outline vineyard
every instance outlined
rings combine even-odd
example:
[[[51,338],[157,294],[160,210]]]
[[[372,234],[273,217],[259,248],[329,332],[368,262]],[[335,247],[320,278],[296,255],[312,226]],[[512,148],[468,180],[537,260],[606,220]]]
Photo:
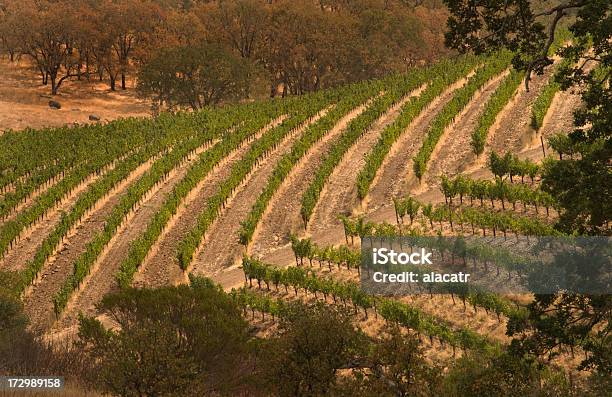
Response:
[[[496,352],[509,342],[504,332],[507,322],[525,315],[525,297],[502,296],[483,289],[457,290],[443,285],[437,294],[394,299],[365,294],[359,285],[361,239],[400,236],[472,235],[511,238],[560,234],[552,226],[562,211],[552,196],[539,188],[541,165],[578,151],[564,139],[570,128],[549,123],[554,96],[562,93],[549,75],[535,76],[529,93],[522,85],[524,74],[511,69],[511,53],[503,52],[490,56],[463,56],[411,72],[296,97],[212,108],[190,113],[163,114],[152,119],[126,119],[98,125],[4,133],[0,138],[0,271],[15,274],[15,290],[21,297],[33,330],[60,338],[74,336],[80,314],[97,316],[97,306],[106,294],[130,288],[185,284],[205,276],[220,284],[241,307],[247,319],[265,331],[283,316],[288,302],[321,302],[353,310],[355,323],[372,335],[386,323],[394,323],[417,336],[433,360],[445,361],[469,351]],[[486,267],[495,258],[490,277],[499,281],[525,270],[510,253],[504,258],[482,246],[469,246],[459,254],[448,247],[436,248]],[[518,110],[531,121],[526,125],[511,118]],[[572,359],[562,350],[559,361]],[[574,109],[562,108],[568,116]]]

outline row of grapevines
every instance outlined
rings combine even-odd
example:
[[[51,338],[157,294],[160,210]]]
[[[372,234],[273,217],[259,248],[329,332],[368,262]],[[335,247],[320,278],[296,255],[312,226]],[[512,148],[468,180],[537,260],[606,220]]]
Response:
[[[355,268],[360,272],[361,252],[343,245],[336,247],[331,246],[321,247],[309,239],[298,239],[292,236],[292,246],[297,266],[304,266],[304,258],[308,258],[311,268],[314,260],[319,262],[319,267],[326,262],[331,272],[331,264],[336,264],[339,270],[344,266],[348,269]],[[476,312],[476,306],[484,308],[487,312],[492,311],[498,315],[501,313],[507,316],[515,315],[518,310],[507,300],[502,298],[496,294],[474,286],[439,283],[432,283],[437,292],[456,294],[460,297],[465,305],[466,299],[473,307]],[[413,241],[413,246],[423,246],[442,253],[447,252],[453,255],[471,255],[476,260],[476,254],[481,261],[483,257],[480,245],[464,245],[464,251],[458,251],[456,245],[450,245],[449,241],[445,239],[435,240],[429,238]],[[410,271],[421,274],[429,273],[434,270],[424,266],[409,268],[405,266],[400,271]],[[432,246],[432,242],[437,243]]]
[[[343,90],[340,100],[329,112],[316,123],[310,126],[293,146],[290,153],[286,154],[279,160],[264,189],[257,199],[246,218],[241,224],[241,228],[239,232],[239,237],[242,244],[248,245],[252,239],[254,232],[275,192],[279,189],[285,179],[313,145],[322,139],[344,115],[364,101],[375,94],[379,87],[375,84],[367,84],[353,85],[348,89]]]
[[[498,115],[515,94],[525,75],[523,71],[517,71],[513,69],[507,77],[506,77],[495,91],[487,103],[483,114],[479,117],[478,124],[471,136],[471,144],[474,152],[477,156],[483,153],[487,137],[489,130],[494,123]]]
[[[505,211],[496,212],[489,209],[470,207],[450,208],[445,205],[435,206],[431,215],[428,216],[431,222],[435,221],[440,222],[450,222],[453,229],[453,222],[458,223],[462,228],[465,223],[471,225],[473,234],[475,234],[475,228],[482,229],[483,235],[486,235],[486,230],[492,231],[494,238],[497,231],[501,231],[505,237],[508,231],[517,235],[532,236],[556,236],[561,234],[551,226],[531,217],[525,216],[519,216],[511,212]]]
[[[543,120],[550,106],[555,95],[561,87],[555,80],[556,71],[563,67],[567,67],[571,64],[564,59],[558,67],[554,69],[553,74],[548,83],[536,99],[532,108],[531,126],[537,131],[542,127]],[[552,57],[563,48],[565,44],[572,40],[573,36],[567,27],[561,27],[555,34],[555,39],[548,51],[548,56]]]
[[[531,125],[536,131],[540,130],[543,124],[543,120],[556,94],[559,90],[560,86],[556,79],[557,71],[561,70],[570,66],[571,63],[565,58],[553,71],[553,73],[548,83],[540,93],[533,104],[532,109]],[[551,57],[561,50],[565,44],[572,40],[573,35],[565,26],[556,32],[555,36],[555,40],[549,49],[548,56]]]
[[[248,152],[233,166],[227,179],[220,184],[216,194],[209,199],[204,211],[199,214],[197,224],[183,239],[179,244],[177,255],[180,266],[186,271],[206,232],[219,215],[221,211],[234,192],[238,188],[260,161],[276,149],[283,139],[292,133],[302,124],[319,112],[328,105],[328,99],[323,95],[319,95],[299,103],[293,111],[293,115],[260,139],[251,145]]]
[[[511,57],[511,53],[504,52],[487,59],[484,66],[479,69],[468,81],[466,85],[457,90],[453,98],[443,108],[436,116],[432,122],[427,132],[426,137],[422,145],[414,159],[414,171],[417,177],[421,179],[426,170],[429,159],[446,128],[452,124],[454,120],[469,103],[480,88],[510,65]]]
[[[558,236],[562,234],[549,225],[531,217],[525,216],[520,216],[508,211],[494,211],[489,209],[472,207],[463,207],[453,208],[447,205],[434,206],[429,204],[422,206],[421,211],[423,218],[427,219],[433,229],[434,222],[438,222],[441,229],[443,222],[449,222],[453,231],[456,223],[462,228],[465,223],[471,226],[472,234],[476,234],[475,228],[482,229],[483,236],[487,236],[485,231],[490,230],[495,238],[499,230],[506,237],[508,232],[512,232],[517,236]],[[397,235],[397,230],[394,226],[385,223],[378,225],[362,221],[352,221],[346,218],[343,220],[347,236],[370,235],[384,236],[388,232],[392,236]]]
[[[113,162],[113,159],[105,156],[100,156],[95,160],[90,162],[87,166],[76,169],[63,177],[58,183],[45,191],[45,193],[37,197],[27,209],[19,213],[12,219],[4,223],[0,228],[0,253],[4,256],[17,240],[23,231],[37,222],[43,219],[48,210],[54,207],[73,191],[79,185],[95,175],[100,176],[109,164]]]
[[[572,62],[566,59],[561,62],[554,72],[548,83],[541,91],[534,102],[532,106],[531,127],[538,131],[542,128],[544,119],[552,103],[555,96],[561,87],[556,78],[556,71],[569,67]]]
[[[540,173],[540,166],[528,159],[522,160],[515,155],[508,151],[503,157],[494,152],[491,152],[488,164],[490,169],[495,176],[499,178],[504,178],[505,176],[509,176],[511,182],[514,183],[514,176],[521,176],[521,183],[523,183],[526,175],[530,178],[532,183],[534,183],[535,177]]]
[[[46,168],[43,172],[38,173],[27,178],[23,181],[15,184],[13,190],[4,194],[0,201],[0,219],[4,220],[20,205],[31,199],[38,189],[43,189],[55,183],[65,176],[65,174],[71,171],[70,169],[65,170],[59,168],[61,167],[51,166]]]
[[[302,266],[306,257],[309,261],[311,267],[314,259],[319,262],[319,267],[326,262],[331,272],[331,264],[337,265],[339,269],[344,266],[348,269],[354,268],[359,271],[360,267],[361,254],[360,251],[351,249],[345,245],[339,247],[329,246],[322,247],[312,242],[311,238],[299,239],[295,236],[291,236],[291,245],[296,261],[296,265]]]
[[[491,342],[476,333],[465,328],[455,330],[441,320],[425,313],[414,307],[391,299],[371,296],[364,292],[356,283],[339,281],[328,278],[319,278],[312,272],[305,269],[294,267],[283,269],[263,263],[252,258],[244,257],[242,267],[247,281],[256,280],[260,289],[263,281],[269,290],[271,284],[277,289],[279,285],[283,285],[287,289],[290,285],[297,295],[299,289],[314,293],[322,293],[325,297],[330,296],[336,301],[338,299],[345,304],[349,301],[355,309],[362,308],[367,317],[367,310],[373,308],[387,321],[392,321],[429,336],[438,338],[441,343],[449,343],[452,347],[459,346],[465,349],[488,349],[492,348]]]
[[[77,289],[89,273],[94,263],[120,227],[142,199],[156,185],[163,182],[172,170],[182,163],[193,150],[216,137],[212,132],[205,132],[200,135],[175,145],[172,151],[154,163],[150,170],[131,186],[106,220],[104,230],[96,235],[88,244],[86,250],[75,262],[73,271],[60,290],[54,297],[54,307],[57,314],[64,310],[73,291]],[[254,123],[264,124],[268,120],[277,116],[278,110],[277,106],[263,106],[262,112],[253,117]],[[246,113],[253,110],[247,107],[243,109]]]
[[[288,307],[287,303],[281,299],[276,299],[266,295],[260,294],[246,288],[242,288],[238,289],[232,289],[229,294],[232,299],[239,307],[243,309],[245,318],[247,309],[251,310],[253,319],[255,316],[255,310],[262,314],[262,320],[265,320],[265,314],[271,314],[273,321],[277,318],[282,318],[287,313]]]
[[[421,80],[431,79],[426,89],[417,97],[412,99],[403,106],[399,115],[395,121],[385,128],[371,152],[366,156],[364,165],[356,179],[358,197],[363,200],[366,196],[377,173],[393,145],[406,130],[412,121],[438,96],[443,92],[445,88],[467,74],[472,69],[476,66],[478,58],[472,57],[467,57],[456,60],[441,62],[427,70],[421,72],[422,76]]]
[[[148,130],[157,122],[152,120],[118,120],[106,125],[94,125],[78,127],[68,127],[37,130],[28,130],[17,133],[7,133],[1,136],[0,141],[5,145],[0,145],[0,164],[3,164],[4,171],[0,177],[0,186],[5,186],[12,182],[18,185],[28,179],[36,180],[41,182],[47,180],[51,176],[66,171],[70,168],[81,165],[89,160],[93,154],[103,152],[119,152],[124,153],[147,142]],[[7,153],[6,148],[11,148]]]
[[[63,239],[83,218],[92,208],[116,186],[133,172],[138,166],[163,154],[168,148],[170,142],[166,139],[153,142],[142,150],[134,153],[118,164],[116,168],[94,183],[87,191],[80,195],[76,202],[69,212],[63,214],[58,224],[38,248],[33,260],[29,262],[22,275],[23,282],[20,291],[34,281],[48,259],[60,245]],[[210,119],[207,124],[207,128],[213,136],[218,136],[221,132],[230,128],[237,122],[241,121],[238,114],[227,114],[223,112],[218,112],[210,115]],[[250,115],[245,113],[243,117],[250,117]]]
[[[378,118],[382,116],[386,111],[400,100],[406,94],[424,83],[421,74],[417,76],[407,76],[395,82],[390,86],[385,94],[375,99],[368,109],[355,119],[351,121],[343,134],[332,146],[326,154],[323,162],[317,170],[312,181],[302,196],[301,215],[305,226],[310,218],[319,199],[320,194],[329,177],[332,173],[334,169],[340,162],[345,154],[354,143],[364,134],[365,134]]]
[[[389,321],[393,322],[416,331],[419,335],[422,333],[428,336],[432,344],[433,338],[437,337],[440,342],[450,344],[454,351],[456,347],[460,347],[466,350],[477,350],[490,351],[497,350],[500,346],[492,344],[487,338],[467,328],[462,328],[454,330],[449,325],[436,321],[426,314],[414,307],[392,299],[382,299],[378,309],[382,317]]]
[[[409,328],[416,325],[421,328],[415,329],[419,334],[423,333],[428,336],[432,345],[435,336],[442,343],[449,343],[454,350],[458,345],[465,349],[495,349],[489,343],[476,333],[465,328],[457,331],[446,332],[448,326],[432,326],[421,321],[420,312],[413,312],[414,308],[393,300],[383,300],[380,305],[379,311],[382,316],[389,321],[393,321]],[[234,289],[229,293],[234,302],[243,309],[245,317],[248,309],[252,314],[253,319],[256,311],[262,314],[262,320],[265,320],[265,314],[270,314],[273,321],[286,315],[290,309],[290,305],[283,299],[274,298],[268,295],[258,293],[245,287],[238,289]]]
[[[180,131],[181,139],[198,132],[205,123],[207,115],[218,110],[213,108],[207,108],[204,112],[184,112],[172,114],[164,113],[153,119],[119,119],[106,124],[101,124],[72,127],[54,128],[39,130],[27,130],[20,132],[8,132],[0,136],[0,161],[2,171],[0,175],[0,191],[12,190],[29,178],[37,177],[37,173],[61,172],[81,164],[100,152],[119,150],[128,154],[130,148],[136,148],[146,144],[156,137],[153,132],[163,135],[167,132]],[[183,128],[172,128],[179,125]],[[10,185],[11,189],[5,189]]]
[[[534,206],[537,214],[539,206],[545,207],[548,215],[550,207],[556,207],[556,201],[550,194],[540,189],[534,189],[522,184],[511,184],[500,178],[496,178],[494,182],[487,180],[476,180],[459,175],[452,179],[443,176],[441,182],[441,189],[447,203],[452,203],[454,197],[459,196],[461,204],[464,197],[469,197],[472,204],[474,200],[479,200],[482,207],[485,199],[491,201],[491,206],[495,208],[494,201],[499,199],[505,211],[505,201],[512,204],[513,210],[516,210],[516,203],[521,201],[526,212],[528,205]]]
[[[395,226],[388,223],[387,222],[377,223],[366,221],[363,217],[359,217],[355,220],[345,216],[340,216],[339,218],[343,225],[345,238],[347,245],[349,244],[349,237],[350,239],[350,244],[354,245],[354,237],[371,236],[393,236],[398,235],[398,230]],[[401,228],[399,233],[401,236]]]
[[[468,261],[472,260],[474,264],[480,263],[484,264],[485,271],[489,271],[489,265],[492,264],[496,265],[496,276],[500,276],[500,269],[505,269],[510,277],[512,272],[516,272],[519,276],[525,275],[537,266],[536,262],[528,257],[518,255],[503,246],[495,245],[490,242],[484,242],[478,239],[476,240],[459,236],[450,238],[439,236],[435,239],[430,236],[422,236],[415,233],[413,233],[401,241],[413,246],[422,246],[440,252],[443,257],[445,253],[450,255],[453,262],[455,257],[461,258],[466,266]]]
[[[251,128],[232,135],[217,144],[203,155],[188,171],[186,175],[174,188],[160,209],[152,219],[143,235],[132,242],[127,258],[121,265],[117,280],[121,287],[128,287],[131,283],[134,275],[153,245],[158,239],[160,235],[170,220],[176,213],[180,205],[201,180],[206,177],[220,161],[241,145],[246,143],[259,128]],[[314,112],[320,111],[322,107],[328,105],[328,98],[318,95],[300,101],[300,107],[302,111],[294,114],[277,130],[290,131],[308,118],[314,116]],[[262,140],[269,139],[267,134]],[[267,152],[260,152],[261,157]],[[228,182],[235,183],[234,179]]]
[[[501,314],[508,318],[524,318],[526,314],[525,309],[517,306],[509,300],[495,293],[476,285],[451,283],[443,283],[431,282],[433,283],[420,282],[417,286],[428,290],[432,297],[433,293],[444,294],[450,294],[455,305],[455,295],[460,298],[465,310],[467,302],[471,305],[476,313],[480,307],[487,313],[496,313],[497,320],[501,322]],[[458,250],[453,246],[448,247],[440,244],[431,244],[434,240],[430,238],[421,246],[436,250],[442,254],[447,253],[451,255],[465,258],[470,255],[475,259],[475,245],[469,246],[472,252],[466,252],[465,247],[463,251]],[[418,279],[422,280],[424,275],[428,274],[435,271],[435,269],[422,265],[416,266],[412,265],[402,265],[402,267],[397,269],[397,273],[402,272],[410,272],[418,275]],[[385,271],[391,273],[396,272],[392,266]],[[449,244],[447,239],[442,239],[441,242]],[[366,268],[367,274],[370,269]]]
[[[133,144],[128,145],[124,139],[114,140],[110,137],[108,143],[93,151],[89,155],[90,160],[82,167],[77,167],[57,183],[35,199],[31,206],[17,214],[15,218],[3,224],[0,228],[0,252],[3,256],[11,248],[24,230],[43,218],[49,209],[53,208],[82,183],[88,179],[98,176],[112,163],[119,157],[131,150],[144,141],[148,145],[161,139],[166,139],[168,144],[172,144],[187,139],[207,134],[199,123],[206,120],[209,116],[210,111],[191,116],[182,116],[171,117],[166,115],[145,123],[148,127],[148,131],[136,133],[134,138],[127,140]]]
[[[36,195],[41,193],[45,190],[57,183],[68,174],[79,168],[86,166],[89,161],[85,160],[72,167],[66,169],[58,165],[54,165],[47,167],[39,173],[32,174],[18,183],[14,184],[14,189],[4,195],[0,202],[0,219],[4,220],[14,212],[18,211],[18,207],[23,204]],[[129,149],[125,152],[116,154],[118,157],[108,163],[100,169],[95,170],[97,175],[101,175],[111,170],[122,160],[133,154],[137,151],[142,150],[149,144],[139,145]],[[112,154],[107,157],[112,157]]]
[[[471,241],[468,245],[462,245],[462,251],[453,253],[461,257],[466,261],[469,259],[484,263],[486,268],[490,262],[510,272],[516,272],[520,275],[524,274],[533,267],[533,261],[526,257],[518,256],[503,248],[483,244]],[[353,219],[342,217],[345,235],[350,238],[357,237],[370,239],[371,245],[374,238],[416,238],[424,236],[423,231],[412,228],[407,229],[401,225],[393,225],[386,222],[381,223],[367,222],[363,218]],[[423,207],[422,215],[425,220],[429,220],[432,230],[434,221],[442,223],[448,220],[449,207],[443,206],[434,207],[429,204]],[[439,249],[447,250],[449,247],[441,248],[444,241],[441,240]],[[462,239],[460,235],[456,240]],[[457,217],[452,218],[457,221]],[[431,239],[430,235],[427,240]]]
[[[400,225],[393,225],[386,222],[378,223],[365,221],[363,217],[353,219],[343,216],[341,218],[344,229],[344,233],[348,244],[349,236],[351,239],[351,243],[354,244],[353,237],[372,240],[377,237],[380,238],[395,238],[399,237],[410,238],[415,238],[424,235],[422,230],[410,228],[407,230]],[[528,258],[518,256],[503,248],[476,243],[472,243],[468,248],[464,250],[460,256],[466,260],[471,259],[484,263],[486,268],[489,262],[510,272],[514,271],[519,274],[523,274],[533,266],[534,262]],[[448,215],[449,211],[447,206],[439,206],[435,207],[431,204],[427,204],[422,207],[422,217],[424,221],[429,221],[432,231],[434,228],[434,222],[440,222],[440,227],[442,227],[442,223],[451,219]],[[452,219],[456,222],[459,218],[455,215]],[[466,218],[459,221],[466,222]]]

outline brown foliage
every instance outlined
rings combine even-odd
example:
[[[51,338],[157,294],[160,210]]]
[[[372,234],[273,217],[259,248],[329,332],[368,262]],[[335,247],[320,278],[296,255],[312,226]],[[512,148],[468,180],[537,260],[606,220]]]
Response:
[[[447,13],[435,2],[388,0],[289,0],[183,1],[159,0],[104,0],[96,1],[6,0],[0,7],[0,50],[9,54],[11,59],[23,55],[31,58],[40,75],[43,84],[51,83],[51,94],[56,94],[65,80],[99,77],[108,79],[111,90],[115,90],[119,79],[122,89],[126,89],[126,75],[133,75],[161,50],[187,46],[193,47],[206,43],[219,45],[257,66],[260,72],[248,77],[261,85],[268,85],[270,94],[299,94],[358,80],[378,77],[393,72],[402,72],[417,64],[430,62],[444,54],[440,19]]]

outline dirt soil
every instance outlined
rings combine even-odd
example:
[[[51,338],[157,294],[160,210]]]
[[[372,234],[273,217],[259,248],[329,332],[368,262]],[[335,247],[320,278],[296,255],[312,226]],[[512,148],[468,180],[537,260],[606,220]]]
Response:
[[[439,145],[422,186],[413,185],[412,164],[409,160],[418,148],[431,121],[465,81],[461,80],[448,89],[417,117],[393,148],[373,185],[365,208],[358,208],[369,220],[393,222],[395,218],[391,198],[399,194],[413,193],[421,201],[437,203],[443,201],[434,179],[440,173],[452,174],[462,171],[475,178],[492,178],[483,160],[470,157],[469,136],[486,102],[500,82],[499,77],[487,84],[468,106]],[[13,66],[0,61],[0,72],[7,77],[0,84],[0,129],[48,126],[87,121],[90,112],[105,118],[146,115],[149,107],[132,96],[134,91],[110,93],[105,84],[66,82],[57,99],[65,106],[60,110],[52,110],[47,106],[46,87],[40,87],[36,75],[23,64]],[[290,232],[303,232],[300,214],[301,195],[323,160],[328,149],[351,121],[365,110],[365,104],[348,113],[321,141],[317,142],[293,170],[272,199],[248,252],[270,263],[289,265],[295,260],[287,238]],[[194,261],[193,271],[210,276],[227,288],[243,285],[244,279],[236,261],[243,250],[236,239],[240,224],[265,185],[278,159],[288,151],[299,133],[289,138],[253,171],[246,182],[237,192],[212,228]],[[76,291],[65,313],[53,327],[54,331],[74,329],[77,312],[96,315],[95,305],[104,294],[114,289],[117,270],[128,252],[130,242],[140,236],[171,190],[187,171],[188,163],[176,168],[167,180],[155,187],[119,229],[80,290]],[[193,191],[153,248],[135,279],[134,286],[157,286],[184,281],[185,276],[174,257],[178,243],[196,222],[198,214],[229,173],[232,165],[248,150],[248,143],[235,151],[203,181]],[[353,181],[363,162],[363,156],[371,149],[383,128],[398,115],[394,108],[357,142],[334,172],[321,196],[321,206],[315,210],[309,232],[316,243],[324,245],[344,243],[342,228],[335,215],[357,209]],[[89,214],[75,231],[69,235],[56,255],[50,259],[34,287],[25,294],[26,309],[40,330],[48,329],[53,320],[51,298],[70,273],[72,264],[91,239],[103,226],[104,219],[121,197],[121,191],[115,191]],[[529,127],[531,105],[550,75],[534,78],[530,92],[519,89],[514,99],[502,112],[490,134],[486,150],[511,150],[521,157],[538,161],[543,157],[538,138]],[[479,310],[476,314],[471,308],[451,307],[450,298],[420,298],[411,298],[415,305],[457,324],[471,324],[495,338],[503,339],[504,324]],[[23,265],[59,219],[60,211],[69,209],[77,196],[73,196],[29,232],[10,254],[11,261]],[[542,129],[543,137],[572,129],[572,112],[581,102],[577,95],[560,92],[555,98]],[[379,327],[372,318],[363,324],[372,329]],[[7,267],[7,258],[0,267]]]
[[[420,95],[427,86],[422,86],[405,96],[379,118],[365,134],[361,136],[353,146],[347,151],[342,159],[330,176],[320,196],[319,203],[314,209],[309,225],[308,232],[315,233],[330,224],[339,223],[338,215],[353,215],[360,205],[356,185],[356,174],[365,164],[365,157],[371,152],[385,128],[396,120],[400,113],[402,107],[411,99]]]
[[[6,130],[22,130],[26,128],[34,128],[55,127],[77,123],[91,123],[88,116],[93,114],[99,116],[102,122],[124,117],[147,117],[150,113],[150,105],[146,102],[137,98],[135,92],[133,82],[129,82],[127,90],[110,91],[106,81],[100,82],[92,76],[92,82],[82,81],[65,81],[60,88],[59,94],[53,97],[50,94],[50,86],[43,86],[39,77],[25,57],[19,62],[12,63],[5,57],[0,57],[0,123],[0,134]],[[62,107],[58,110],[50,108],[48,104],[50,100],[58,101]]]
[[[420,147],[429,126],[439,112],[453,97],[455,91],[460,88],[467,82],[468,78],[463,78],[450,86],[431,102],[412,122],[406,130],[394,144],[378,172],[371,186],[370,191],[365,200],[368,212],[375,210],[380,207],[391,203],[392,198],[405,193],[408,189],[408,182],[414,178],[411,159]]]
[[[387,161],[381,171],[381,175],[372,191],[377,193],[370,200],[368,209],[365,215],[368,220],[379,222],[385,221],[394,222],[395,216],[391,201],[392,193],[413,193],[421,202],[430,202],[435,204],[445,201],[439,189],[435,186],[417,191],[407,188],[406,177],[402,177],[402,168],[408,170],[411,165],[408,160],[411,144],[408,136],[418,138],[414,131],[425,132],[427,127],[437,112],[433,109],[442,108],[444,99],[433,103],[412,125],[410,134],[405,134],[398,143],[399,150],[395,149],[392,153],[391,161]],[[490,132],[492,149],[497,151],[508,142],[512,142],[515,153],[521,158],[538,162],[542,160],[542,152],[539,141],[535,145],[529,137],[532,132],[522,123],[516,122],[518,116],[530,118],[531,104],[543,86],[546,75],[534,79],[530,94],[517,93],[519,99],[512,102],[512,107],[517,107],[521,110],[504,109],[498,127]],[[273,211],[275,222],[267,225],[253,252],[267,262],[285,266],[294,263],[294,257],[289,244],[277,242],[269,246],[271,237],[281,229],[296,230],[295,225],[292,229],[282,222],[291,216],[299,220],[299,206],[288,207],[286,213],[281,206]],[[561,92],[549,110],[554,117],[546,117],[542,130],[545,135],[563,128],[566,132],[571,130],[572,112],[581,103],[578,96]],[[337,244],[344,244],[343,229],[338,225],[328,225],[310,237],[320,245]],[[242,271],[236,266],[214,275],[213,279],[227,288],[237,287],[243,284]],[[492,174],[488,169],[485,161],[477,161],[466,173],[468,177],[492,179]],[[295,196],[301,183],[292,182],[287,188],[291,190]],[[481,99],[475,98],[476,102],[471,103],[467,106],[474,109],[482,106]],[[442,96],[447,102],[452,96],[452,91],[448,90]],[[455,173],[457,169],[448,169],[448,173]],[[462,165],[458,161],[455,167]],[[525,104],[523,99],[530,102]],[[302,222],[296,221],[297,226]],[[551,154],[548,148],[547,155]]]
[[[152,158],[136,169],[105,196],[94,207],[84,218],[82,222],[67,236],[58,251],[46,262],[36,283],[26,291],[24,302],[24,309],[31,322],[31,328],[36,331],[42,331],[48,329],[55,319],[52,299],[72,272],[74,263],[86,249],[87,245],[97,234],[103,230],[107,218],[111,213],[113,209],[127,192],[132,183],[148,171],[153,163]]]
[[[492,151],[499,153],[505,153],[506,151],[517,152],[524,148],[536,139],[536,133],[531,126],[532,107],[540,92],[552,77],[554,69],[551,67],[546,69],[543,75],[534,75],[530,83],[530,91],[526,90],[524,83],[521,84],[514,97],[499,114],[496,122],[489,131],[488,137],[484,152],[481,156],[481,160],[486,160]]]
[[[255,134],[254,139],[244,143],[227,156],[191,191],[164,230],[144,261],[134,279],[133,286],[144,286],[153,287],[174,284],[184,281],[185,275],[180,266],[176,255],[180,241],[196,226],[198,216],[208,203],[209,199],[218,192],[219,186],[230,174],[232,168],[249,149],[253,141],[260,138],[268,130],[281,122],[280,118],[275,122],[270,124]]]
[[[149,190],[145,196],[136,207],[135,211],[128,215],[127,220],[118,228],[116,233],[92,267],[90,275],[85,280],[79,289],[73,293],[67,307],[61,317],[52,327],[69,328],[76,325],[79,312],[90,316],[96,314],[96,305],[102,300],[103,296],[118,289],[115,277],[118,273],[121,264],[127,257],[132,242],[142,235],[151,220],[175,185],[184,177],[193,161],[202,153],[209,148],[211,144],[205,144],[198,148],[194,154],[186,161],[179,165],[169,173],[166,179]]]
[[[8,214],[0,223],[0,227],[4,226],[5,223],[12,221],[16,218],[19,213],[31,207],[37,197],[41,196],[43,194],[62,180],[64,179],[61,173],[57,174],[45,182],[41,184],[25,198],[15,206],[11,210]],[[13,192],[15,184],[13,182],[10,186]],[[3,198],[3,195],[0,195],[0,198]]]
[[[303,124],[286,136],[274,150],[254,168],[226,205],[224,210],[212,225],[203,243],[194,256],[190,271],[199,275],[209,275],[218,270],[232,266],[238,261],[245,252],[244,246],[240,244],[239,237],[240,223],[247,215],[264,189],[278,162],[282,157],[290,152],[293,145],[301,137],[308,125],[317,121],[324,113],[317,116],[308,122]]]
[[[29,227],[22,231],[18,241],[8,253],[0,261],[0,268],[9,271],[20,271],[24,269],[28,261],[32,260],[37,250],[48,234],[52,232],[61,219],[63,213],[70,210],[80,194],[86,191],[88,187],[102,176],[94,173],[78,185],[55,206],[46,211],[42,220],[35,222]]]
[[[254,235],[253,240],[248,249],[250,255],[261,256],[280,247],[284,246],[288,243],[290,233],[304,228],[300,213],[302,193],[313,180],[315,172],[323,161],[325,155],[333,143],[347,127],[350,122],[364,112],[371,101],[354,109],[341,119],[323,138],[313,145],[296,166],[290,172],[274,195],[267,208]]]
[[[497,76],[484,84],[482,88],[476,92],[472,100],[444,133],[433,152],[423,179],[428,188],[435,186],[439,186],[439,175],[451,175],[463,172],[469,164],[476,160],[471,145],[471,134],[477,127],[480,116],[483,114],[490,99],[497,88],[502,81],[509,73],[508,71]]]

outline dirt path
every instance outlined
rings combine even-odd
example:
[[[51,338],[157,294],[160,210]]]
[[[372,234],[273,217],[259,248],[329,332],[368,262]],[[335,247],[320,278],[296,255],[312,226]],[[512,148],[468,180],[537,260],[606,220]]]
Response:
[[[301,194],[311,182],[315,173],[333,142],[341,135],[351,121],[364,112],[371,101],[366,104],[359,106],[343,117],[338,122],[323,138],[313,145],[298,164],[291,171],[273,197],[268,206],[253,237],[253,241],[249,247],[249,252],[253,255],[261,256],[270,251],[277,249],[288,242],[290,233],[294,232],[303,227],[300,214]]]
[[[330,227],[340,225],[339,215],[351,215],[356,212],[360,211],[356,183],[356,176],[365,164],[365,158],[375,145],[384,129],[398,118],[401,109],[409,100],[421,94],[427,86],[422,86],[408,94],[376,120],[372,127],[361,136],[357,141],[345,154],[328,179],[320,195],[319,201],[315,207],[311,218],[308,224],[308,233],[317,234],[321,231]]]
[[[216,219],[194,257],[190,271],[195,274],[204,275],[209,275],[223,268],[233,266],[244,252],[244,247],[240,244],[238,235],[240,228],[240,223],[246,216],[267,184],[278,162],[284,155],[289,153],[292,147],[309,125],[317,121],[324,113],[315,117],[310,121],[303,124],[283,139],[280,145],[274,150],[254,168],[230,201],[220,216]]]
[[[90,316],[96,313],[95,305],[100,302],[104,295],[118,288],[116,284],[115,277],[123,260],[127,257],[131,242],[139,237],[173,188],[184,176],[195,159],[211,145],[203,145],[186,161],[174,168],[163,182],[154,187],[147,192],[146,196],[132,213],[128,215],[127,219],[119,228],[92,268],[89,275],[78,290],[74,292],[65,311],[59,320],[54,324],[53,328],[68,328],[76,324],[80,312]]]
[[[507,151],[516,152],[529,145],[537,139],[536,134],[531,125],[531,113],[533,104],[554,73],[554,67],[546,68],[546,72],[540,76],[534,75],[530,83],[530,90],[526,91],[524,83],[521,84],[513,100],[509,102],[499,115],[495,123],[489,131],[484,151],[479,160],[484,164],[492,151],[499,153],[503,153]]]
[[[475,95],[463,111],[456,117],[455,121],[450,127],[446,129],[433,152],[429,161],[427,169],[423,178],[423,183],[429,187],[434,186],[439,186],[439,175],[446,175],[451,176],[464,170],[477,159],[471,147],[471,134],[477,127],[479,118],[484,112],[489,100],[499,85],[509,73],[509,70],[488,81]]]
[[[139,287],[154,287],[173,284],[184,280],[184,273],[179,264],[176,254],[180,241],[196,226],[198,216],[205,208],[210,198],[218,192],[219,185],[230,175],[232,167],[249,149],[252,142],[280,123],[281,119],[277,123],[271,124],[257,133],[252,141],[244,142],[221,161],[188,195],[174,217],[170,221],[164,231],[143,262],[134,278],[133,285]]]
[[[156,158],[152,158],[138,167],[103,198],[97,202],[92,210],[84,217],[82,222],[67,236],[58,251],[47,261],[34,285],[27,290],[24,300],[24,309],[31,322],[31,328],[35,331],[40,331],[49,328],[54,320],[53,306],[52,299],[72,272],[74,263],[85,250],[87,245],[95,235],[103,230],[107,218],[113,209],[120,201],[134,181],[141,177],[149,169]]]
[[[407,192],[410,175],[414,178],[411,159],[421,146],[430,124],[439,112],[453,97],[455,91],[463,86],[467,82],[468,76],[449,86],[443,93],[434,99],[413,121],[392,147],[373,182],[369,193],[364,202],[368,211],[372,211],[391,202],[393,197]]]
[[[573,111],[579,108],[581,102],[581,98],[579,92],[565,91],[561,91],[556,94],[544,120],[540,131],[545,139],[557,133],[570,133],[574,128],[573,121],[574,123]]]

